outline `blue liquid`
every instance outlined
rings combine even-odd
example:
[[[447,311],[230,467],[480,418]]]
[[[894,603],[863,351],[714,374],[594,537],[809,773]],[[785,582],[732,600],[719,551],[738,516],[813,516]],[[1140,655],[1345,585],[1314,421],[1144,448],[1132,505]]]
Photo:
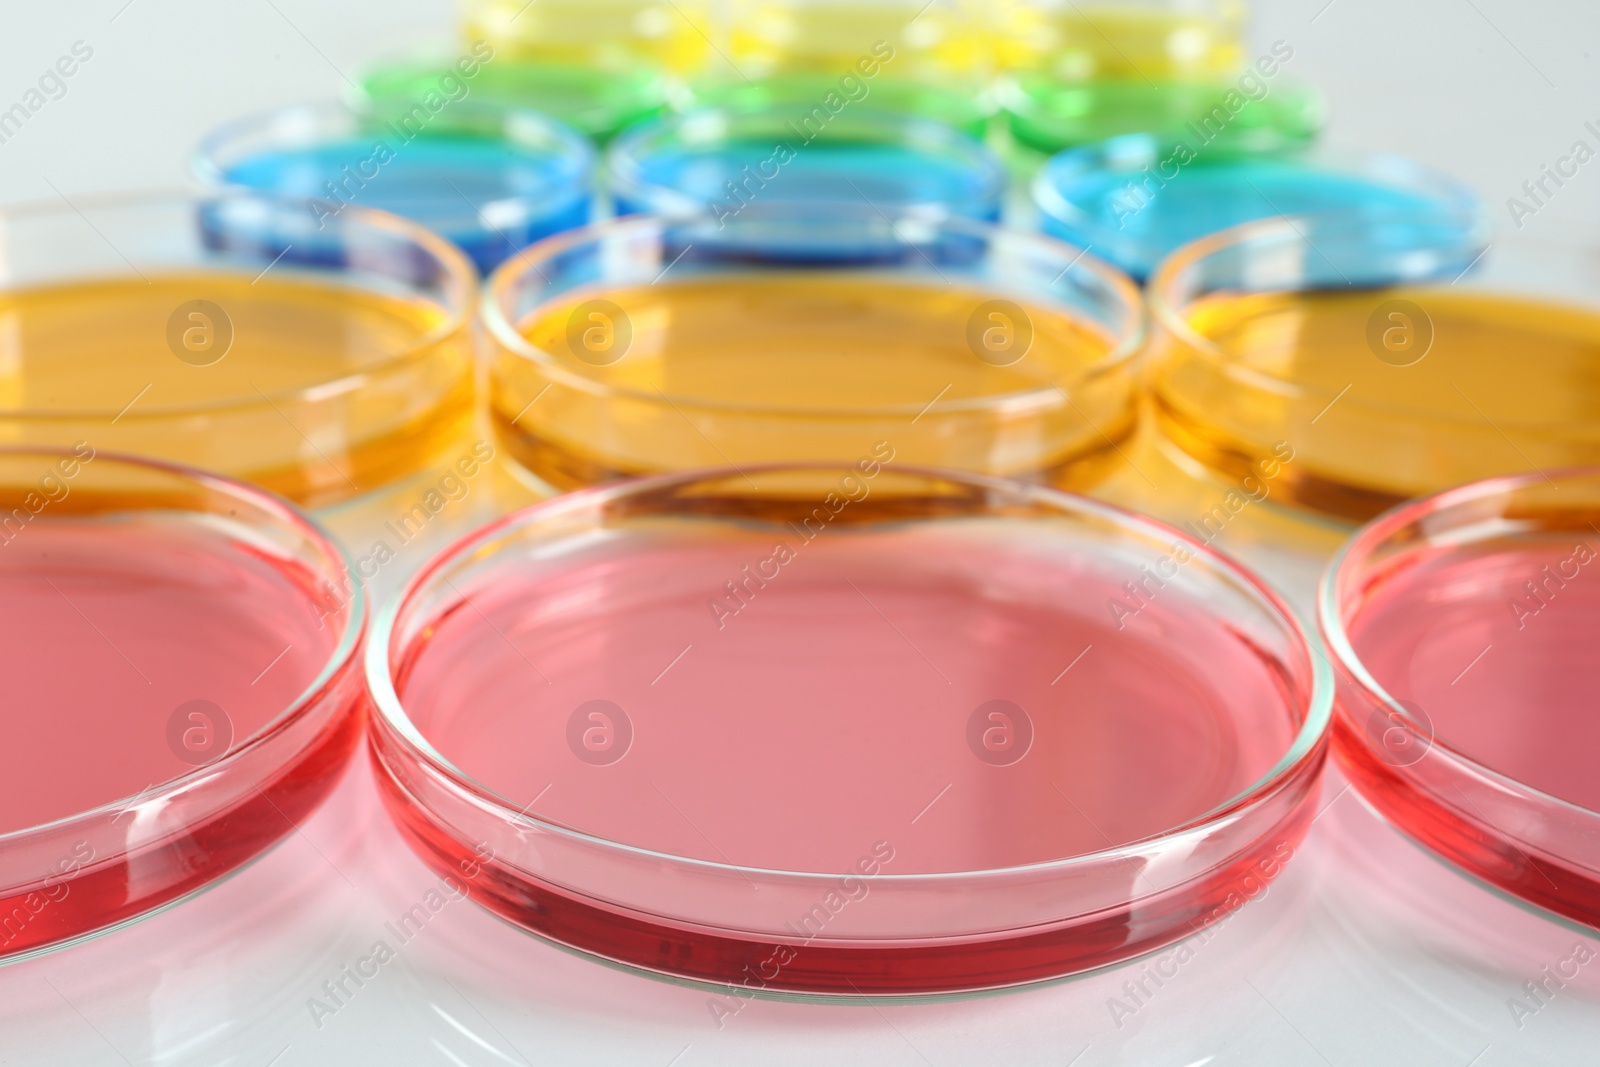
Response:
[[[970,155],[941,154],[903,145],[840,141],[804,143],[797,137],[785,142],[794,155],[774,153],[777,140],[733,140],[712,145],[677,148],[639,158],[635,177],[643,188],[617,191],[617,212],[634,213],[661,209],[669,199],[648,186],[663,187],[720,216],[742,211],[741,202],[779,204],[843,202],[854,205],[870,205],[892,217],[910,207],[935,206],[959,216],[990,221],[999,218],[1001,184],[996,180],[999,164],[976,146]],[[727,188],[730,181],[737,185],[737,194]]]
[[[408,142],[375,130],[368,138],[331,142],[305,148],[268,152],[244,159],[227,168],[224,178],[233,184],[285,194],[389,211],[422,224],[457,244],[485,274],[530,243],[589,222],[593,204],[584,162],[489,139],[462,137],[418,137]],[[374,151],[380,141],[390,150],[387,159]]]
[[[1211,162],[1196,158],[1173,174],[1169,163],[1163,185],[1156,179],[1157,169],[1128,168],[1087,166],[1070,151],[1049,163],[1041,179],[1076,209],[1077,218],[1058,218],[1042,203],[1044,232],[1092,250],[1139,280],[1147,278],[1165,256],[1191,241],[1241,223],[1278,216],[1356,210],[1384,223],[1373,230],[1374,251],[1389,256],[1404,248],[1435,249],[1461,240],[1467,231],[1464,213],[1477,206],[1469,194],[1442,195],[1355,172],[1326,169],[1289,159],[1235,158]],[[1169,158],[1164,153],[1151,163]]]

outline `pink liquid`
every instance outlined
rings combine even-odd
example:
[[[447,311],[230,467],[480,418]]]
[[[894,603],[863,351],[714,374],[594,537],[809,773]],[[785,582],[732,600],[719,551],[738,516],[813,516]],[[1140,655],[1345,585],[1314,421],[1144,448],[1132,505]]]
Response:
[[[1434,738],[1489,768],[1573,804],[1600,812],[1600,775],[1594,767],[1600,748],[1600,715],[1596,714],[1595,694],[1600,691],[1600,538],[1574,534],[1548,537],[1543,543],[1493,544],[1410,555],[1372,584],[1351,628],[1351,643],[1376,680],[1395,698],[1417,704],[1431,722]],[[1580,563],[1580,544],[1592,556]]]
[[[775,534],[752,531],[689,539],[668,528],[552,547],[455,584],[471,601],[448,603],[402,661],[399,696],[421,731],[457,766],[529,813],[622,843],[708,860],[787,870],[847,871],[880,840],[894,841],[896,875],[986,869],[1052,861],[1155,835],[1187,823],[1249,787],[1285,753],[1295,732],[1280,663],[1216,619],[1191,593],[1172,582],[1121,628],[1109,605],[1144,559],[1109,564],[1020,527],[986,521],[783,539],[796,555],[773,572]],[[988,750],[971,720],[992,700],[1019,707],[1033,735],[1024,752]],[[723,585],[746,580],[742,607]]]
[[[0,549],[0,671],[6,679],[6,700],[0,706],[0,833],[32,826],[127,798],[223,754],[202,747],[227,732],[239,743],[284,711],[324,667],[339,637],[333,626],[322,627],[308,589],[313,578],[302,569],[216,531],[166,520],[141,519],[118,523],[38,522]],[[198,699],[219,706],[227,722],[203,724],[187,760],[172,747],[170,723],[179,706]]]

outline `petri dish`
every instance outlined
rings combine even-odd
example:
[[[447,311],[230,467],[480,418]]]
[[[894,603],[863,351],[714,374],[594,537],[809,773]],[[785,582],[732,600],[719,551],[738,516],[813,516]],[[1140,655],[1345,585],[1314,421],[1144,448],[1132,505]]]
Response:
[[[1140,294],[1128,279],[1076,249],[1048,238],[964,219],[882,215],[869,206],[831,205],[818,210],[753,203],[737,216],[635,217],[609,221],[540,244],[492,277],[482,305],[489,341],[490,421],[504,453],[544,485],[564,490],[625,476],[720,465],[824,459],[852,463],[874,440],[891,436],[909,461],[1073,486],[1095,482],[1117,467],[1138,420],[1137,356],[1145,336]]]
[[[554,117],[594,141],[605,142],[626,126],[655,117],[666,108],[670,94],[668,76],[649,65],[625,65],[612,69],[546,59],[515,59],[476,42],[453,53],[423,51],[384,60],[357,74],[351,105],[360,110],[390,110],[398,103],[429,99],[431,94],[445,101],[469,91],[473,99],[512,108],[533,110]],[[491,51],[490,59],[478,60],[485,47]]]
[[[820,98],[809,107],[800,102],[721,108],[700,108],[631,130],[612,143],[606,161],[617,213],[681,214],[708,210],[721,220],[737,214],[753,202],[868,205],[891,215],[928,211],[997,221],[1006,188],[1004,164],[979,140],[940,122],[857,105],[834,113]]]
[[[771,74],[748,82],[740,79],[703,79],[687,87],[681,109],[718,108],[734,112],[789,109],[786,119],[797,120],[812,114],[817,105],[841,111],[861,105],[879,112],[912,116],[937,121],[978,139],[986,137],[994,110],[988,95],[961,84],[890,77],[874,78],[865,76],[857,67],[842,71],[793,71]]]
[[[209,135],[196,150],[193,167],[200,178],[213,186],[237,186],[306,201],[306,208],[319,223],[352,206],[376,208],[406,217],[455,242],[484,273],[535,240],[587,223],[592,212],[595,157],[591,145],[575,131],[540,114],[470,99],[386,97],[366,112],[336,102],[298,105],[238,120]]]
[[[1470,227],[1482,204],[1468,185],[1406,159],[1389,155],[1341,156],[1325,153],[1212,153],[1137,133],[1063,152],[1050,160],[1033,182],[1032,193],[1045,232],[1093,250],[1136,278],[1144,280],[1167,255],[1203,236],[1259,218],[1341,211],[1387,216],[1411,213],[1424,220],[1434,214],[1445,226],[1455,219]]]
[[[1141,78],[1112,78],[1065,82],[1046,72],[1028,71],[1001,78],[996,87],[997,100],[1014,141],[1027,148],[1050,153],[1133,133],[1145,133],[1204,152],[1280,152],[1302,147],[1316,137],[1327,117],[1324,101],[1314,88],[1276,75],[1271,79],[1248,72],[1231,80],[1148,80]]]
[[[473,361],[468,328],[476,277],[468,261],[448,242],[400,218],[355,207],[318,222],[304,202],[242,192],[152,194],[7,209],[0,216],[0,319],[10,340],[0,372],[0,444],[68,447],[85,440],[98,449],[151,456],[240,477],[311,507],[341,502],[448,460],[474,419]]]
[[[1351,782],[1382,816],[1436,854],[1500,891],[1590,926],[1600,926],[1600,782],[1591,765],[1600,737],[1592,696],[1600,682],[1600,656],[1592,640],[1600,621],[1600,585],[1589,576],[1600,564],[1600,468],[1588,467],[1510,475],[1477,482],[1404,504],[1361,528],[1332,561],[1319,588],[1318,621],[1337,664],[1336,753]]]
[[[281,499],[217,475],[108,453],[83,440],[67,450],[0,448],[0,659],[8,679],[8,697],[0,716],[8,742],[0,755],[0,958],[19,958],[121,925],[212,884],[292,832],[331,790],[361,736],[364,701],[357,650],[365,628],[363,591],[348,582],[345,556],[319,528]]]
[[[1000,69],[1048,69],[1057,79],[1079,81],[1098,78],[1204,79],[1229,77],[1245,65],[1246,9],[1240,0],[1114,0],[1080,4],[1072,0],[1011,0],[998,6],[994,35],[995,62]]]
[[[1147,290],[1159,333],[1149,360],[1156,422],[1167,442],[1227,479],[1243,476],[1256,459],[1286,448],[1295,455],[1283,472],[1284,501],[1344,521],[1363,521],[1407,499],[1486,477],[1600,462],[1600,397],[1591,372],[1600,353],[1600,254],[1585,244],[1488,234],[1463,222],[1442,224],[1407,214],[1384,219],[1314,216],[1252,223],[1191,244],[1165,261]]]
[[[699,69],[707,60],[713,35],[718,35],[712,16],[713,5],[705,0],[541,0],[535,8],[524,0],[466,0],[460,7],[464,35],[469,41],[484,41],[506,58],[614,71],[646,64],[658,70],[685,73]]]
[[[380,792],[413,849],[483,906],[549,940],[638,969],[698,981],[822,995],[942,993],[1019,985],[1109,964],[1190,935],[1255,894],[1287,862],[1313,814],[1333,682],[1286,608],[1261,582],[1178,531],[1095,502],[1019,483],[905,467],[894,444],[881,440],[852,464],[687,472],[593,488],[521,511],[466,538],[428,564],[376,621],[366,656]]]

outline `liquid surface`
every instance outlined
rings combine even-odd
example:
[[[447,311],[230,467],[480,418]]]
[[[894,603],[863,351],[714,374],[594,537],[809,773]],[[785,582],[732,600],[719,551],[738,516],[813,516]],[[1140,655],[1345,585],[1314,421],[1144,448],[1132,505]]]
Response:
[[[1371,585],[1350,628],[1350,641],[1372,675],[1393,697],[1420,707],[1436,739],[1486,767],[1568,802],[1600,813],[1600,776],[1594,771],[1594,754],[1600,750],[1600,715],[1595,714],[1594,695],[1600,688],[1600,649],[1593,640],[1600,623],[1600,535],[1588,532],[1546,537],[1542,544],[1497,544],[1414,553]]]
[[[1097,168],[1065,177],[1055,185],[1059,194],[1087,217],[1081,225],[1047,218],[1046,230],[1082,245],[1092,245],[1139,278],[1148,275],[1166,255],[1193,240],[1237,224],[1273,216],[1351,210],[1414,215],[1427,219],[1441,209],[1434,199],[1378,180],[1267,159],[1208,164],[1198,159],[1181,168],[1165,154],[1151,168],[1151,179],[1142,172]],[[1410,241],[1405,234],[1391,235],[1391,240],[1421,247],[1438,238],[1437,227],[1419,226]]]
[[[0,442],[67,446],[86,439],[97,448],[156,456],[257,481],[306,504],[352,496],[416,469],[457,436],[471,405],[470,357],[462,335],[439,335],[447,314],[436,304],[299,278],[281,264],[260,276],[194,273],[84,282],[0,293]],[[363,372],[375,376],[364,388],[320,392],[315,388]]]
[[[0,665],[7,680],[7,699],[0,706],[0,833],[34,826],[129,797],[195,768],[225,733],[240,743],[285,710],[321,671],[337,643],[334,627],[321,627],[310,589],[313,579],[304,569],[211,528],[142,516],[121,523],[36,520],[0,544]],[[187,720],[177,709],[197,699],[220,707],[228,725]],[[173,745],[173,717],[185,719],[179,735],[194,743],[186,760]]]
[[[576,310],[592,298],[588,293],[535,311],[518,328],[530,342],[615,386],[665,393],[684,400],[808,408],[829,411],[925,404],[944,389],[944,400],[974,399],[1051,387],[1105,357],[1114,345],[1107,333],[1062,312],[1027,307],[1035,338],[1026,356],[1007,367],[977,359],[968,343],[968,323],[992,293],[885,279],[785,273],[780,276],[722,277],[607,291],[606,298],[621,308],[631,322],[632,342],[618,361],[601,369],[571,358],[569,327]]]
[[[294,196],[346,201],[408,217],[453,240],[470,254],[480,268],[487,271],[528,243],[588,221],[590,201],[585,175],[575,159],[495,140],[466,137],[414,137],[390,124],[360,138],[250,156],[227,168],[228,183]],[[379,143],[388,151],[375,155]]]
[[[1409,415],[1443,416],[1482,422],[1485,414],[1496,423],[1555,425],[1600,419],[1600,315],[1585,309],[1484,292],[1398,288],[1376,294],[1369,291],[1272,294],[1208,299],[1190,307],[1189,323],[1248,368],[1333,395],[1350,386],[1344,399],[1385,409],[1397,417]],[[1368,345],[1368,327],[1378,306],[1390,300],[1410,301],[1427,316],[1412,325],[1420,333],[1431,323],[1432,342],[1424,357],[1399,367],[1376,357]],[[1372,441],[1374,451],[1384,448],[1381,440]]]
[[[924,205],[940,206],[960,216],[998,219],[1000,185],[995,181],[997,168],[984,165],[985,156],[976,145],[967,157],[902,144],[858,142],[821,137],[807,145],[811,133],[797,125],[795,129],[776,130],[772,137],[666,148],[640,159],[638,177],[646,190],[618,200],[621,211],[648,210],[651,185],[674,191],[719,211],[737,213],[745,201],[765,203],[839,201],[854,205],[867,202],[886,212]],[[775,143],[789,146],[789,154],[775,156]],[[796,120],[807,113],[804,107],[795,108]],[[740,189],[736,195],[726,188],[731,181]]]
[[[695,539],[667,527],[539,547],[473,579],[454,580],[468,600],[446,603],[402,658],[397,689],[412,719],[447,759],[510,801],[540,817],[633,845],[708,860],[790,870],[845,870],[878,840],[893,841],[896,874],[993,868],[1054,860],[1161,833],[1202,814],[1252,785],[1287,749],[1295,729],[1279,670],[1257,647],[1214,620],[1189,590],[1170,585],[1121,628],[1109,605],[1138,564],[1109,562],[999,522],[879,531],[829,527],[809,541],[784,525]],[[794,554],[770,565],[781,542]],[[723,583],[747,582],[737,599]]]

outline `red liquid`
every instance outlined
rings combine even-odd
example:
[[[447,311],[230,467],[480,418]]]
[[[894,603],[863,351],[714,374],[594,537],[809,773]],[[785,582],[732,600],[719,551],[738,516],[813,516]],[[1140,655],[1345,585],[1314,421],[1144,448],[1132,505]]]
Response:
[[[1586,539],[1573,535],[1542,547],[1454,549],[1416,559],[1373,585],[1351,628],[1350,642],[1373,676],[1394,698],[1414,703],[1425,711],[1436,739],[1486,767],[1573,804],[1600,812],[1600,716],[1595,709],[1600,683],[1600,557],[1578,564],[1574,549]],[[1540,599],[1531,598],[1525,583],[1533,581]]]
[[[1594,769],[1600,734],[1594,694],[1600,690],[1600,561],[1594,536],[1550,535],[1541,543],[1493,544],[1409,553],[1370,582],[1350,628],[1352,645],[1376,681],[1398,700],[1420,710],[1421,734],[1385,748],[1383,710],[1352,694],[1341,697],[1344,713],[1334,721],[1341,757],[1351,778],[1395,824],[1457,865],[1517,895],[1582,922],[1600,923],[1600,885],[1591,866],[1553,853],[1594,851],[1575,837],[1583,817],[1549,811],[1550,801],[1530,797],[1503,803],[1463,771],[1431,768],[1431,745],[1444,745],[1515,781],[1588,811],[1600,811],[1600,774]],[[1544,849],[1526,844],[1530,834],[1550,843]]]
[[[1281,667],[1173,582],[1120,628],[1108,602],[1129,603],[1121,581],[1138,575],[1139,559],[1110,566],[999,522],[854,535],[734,534],[698,539],[632,534],[625,544],[594,542],[507,563],[480,584],[455,580],[471,602],[448,604],[400,665],[398,694],[420,731],[455,765],[529,814],[624,844],[721,863],[790,871],[847,872],[880,841],[893,842],[893,875],[984,870],[1050,862],[1165,833],[1217,807],[1258,781],[1289,747],[1296,729]],[[832,991],[993,986],[1093,966],[1178,937],[1211,906],[1204,899],[1240,872],[1222,868],[1179,892],[1155,898],[1129,882],[1140,907],[1049,930],[968,946],[865,949],[810,942],[783,975],[783,987]],[[472,891],[484,903],[538,932],[616,959],[696,977],[730,979],[772,951],[771,942],[717,936],[608,909],[490,863]],[[1010,701],[1031,727],[1031,745],[1012,763],[972,740],[974,714],[991,701]],[[471,853],[391,795],[396,815],[429,860],[452,871]],[[600,706],[596,742],[632,735],[621,758],[583,750],[583,731],[572,732],[573,713]],[[748,582],[740,605],[723,586],[770,557],[781,538],[796,554],[763,584]],[[1289,824],[1262,851],[1299,836]]]
[[[7,681],[7,700],[0,707],[0,833],[38,826],[149,791],[223,755],[229,736],[235,748],[285,711],[322,669],[338,642],[337,628],[320,623],[312,576],[303,566],[191,522],[141,518],[117,523],[36,522],[0,548],[0,667]],[[0,867],[11,885],[37,878],[0,902],[0,956],[28,950],[120,921],[181,895],[249,859],[296,824],[324,794],[358,736],[359,719],[338,714],[288,767],[270,767],[241,802],[191,823],[186,818],[205,811],[200,800],[183,797],[126,811],[112,823],[60,830],[59,858],[32,871],[1,850]],[[183,717],[179,730],[170,725],[181,704],[204,700],[222,710],[203,723]],[[351,704],[348,677],[324,689]],[[54,856],[48,845],[29,850]]]

